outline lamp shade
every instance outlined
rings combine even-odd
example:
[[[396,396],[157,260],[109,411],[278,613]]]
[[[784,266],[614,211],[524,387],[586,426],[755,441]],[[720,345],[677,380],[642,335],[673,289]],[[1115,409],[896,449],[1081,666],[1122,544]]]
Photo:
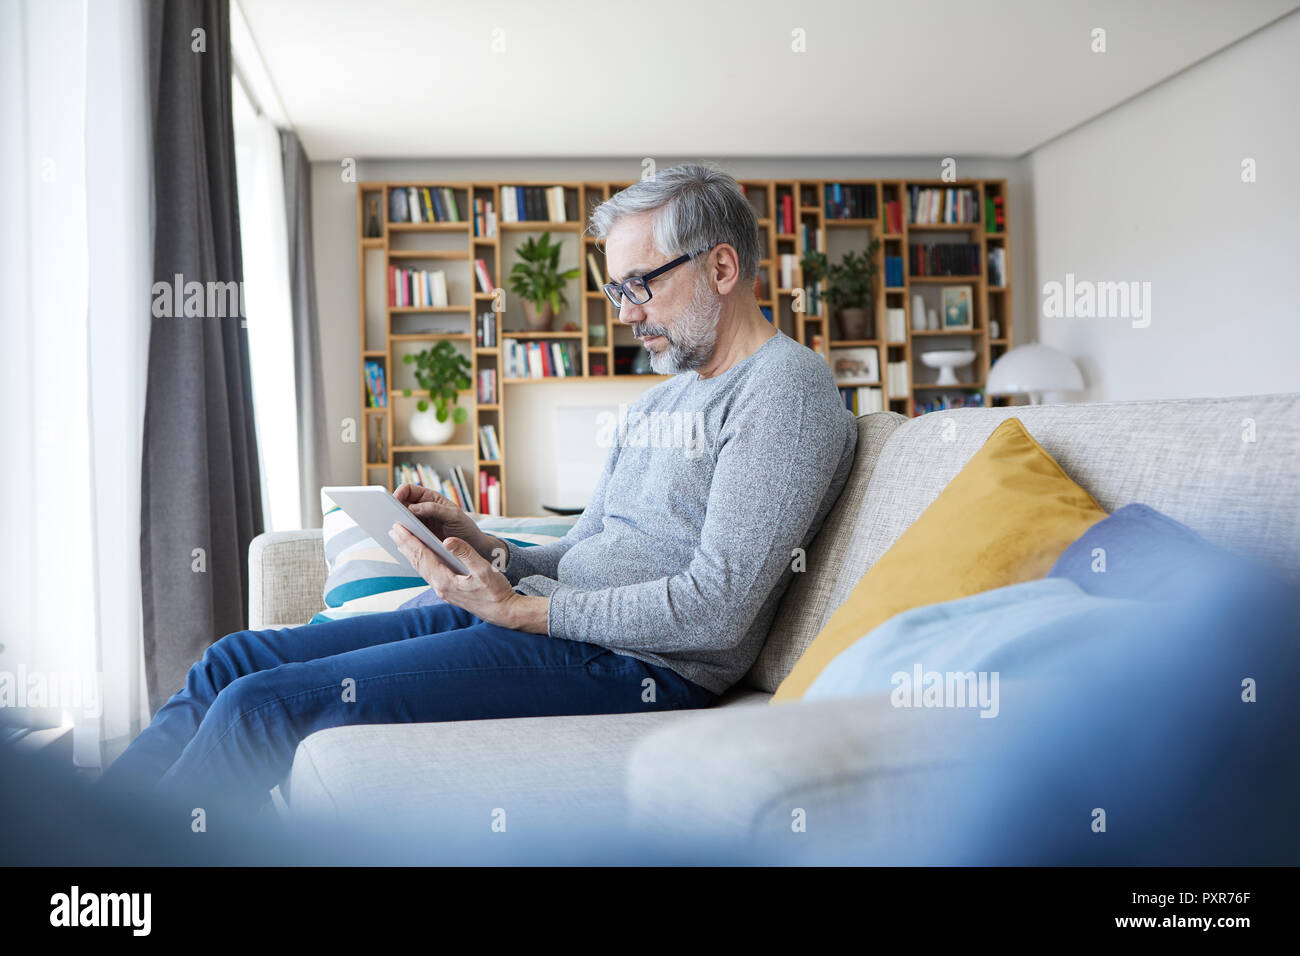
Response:
[[[1000,357],[991,368],[986,388],[990,394],[1035,394],[1045,392],[1057,392],[1078,391],[1084,388],[1083,378],[1074,360],[1060,350],[1040,344],[1029,344],[1012,349]]]

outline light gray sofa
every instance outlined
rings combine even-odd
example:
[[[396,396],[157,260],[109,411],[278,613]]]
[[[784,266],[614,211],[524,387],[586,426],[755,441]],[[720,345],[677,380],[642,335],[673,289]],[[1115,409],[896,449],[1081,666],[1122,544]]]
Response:
[[[791,812],[803,812],[822,834],[851,833],[864,847],[909,827],[923,827],[944,772],[979,755],[954,728],[966,713],[896,711],[885,697],[770,705],[767,699],[859,579],[936,497],[1002,420],[1013,415],[1109,511],[1140,501],[1192,527],[1212,542],[1260,558],[1300,584],[1300,398],[1298,394],[1242,398],[956,410],[910,419],[888,412],[860,417],[857,460],[852,475],[780,605],[769,639],[743,682],[712,709],[649,714],[515,719],[338,728],[315,733],[300,744],[290,775],[281,786],[287,818],[419,819],[429,826],[482,826],[494,808],[512,808],[511,830],[607,822],[655,839],[694,832],[738,842],[791,831]],[[300,625],[320,609],[325,568],[319,531],[261,535],[251,550],[252,627]]]

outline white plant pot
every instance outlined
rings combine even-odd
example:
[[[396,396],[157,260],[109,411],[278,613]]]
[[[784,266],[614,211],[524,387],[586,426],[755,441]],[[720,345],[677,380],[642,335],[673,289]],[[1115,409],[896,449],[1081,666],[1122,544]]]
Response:
[[[449,409],[449,413],[445,422],[438,422],[435,408],[431,403],[425,412],[415,411],[409,420],[409,432],[417,445],[438,445],[448,442],[453,436],[456,426],[451,413],[455,409]]]

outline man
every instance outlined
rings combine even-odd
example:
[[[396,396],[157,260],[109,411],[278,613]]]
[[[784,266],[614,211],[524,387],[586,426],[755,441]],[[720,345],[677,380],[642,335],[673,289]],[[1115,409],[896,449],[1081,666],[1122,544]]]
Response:
[[[759,310],[753,290],[761,253],[756,217],[735,180],[712,167],[688,164],[669,169],[620,193],[594,211],[590,229],[604,243],[611,280],[605,292],[650,353],[654,370],[674,377],[648,391],[633,406],[613,443],[587,509],[563,540],[525,549],[487,534],[465,513],[432,491],[404,486],[396,493],[467,566],[471,574],[455,575],[398,525],[391,535],[445,603],[299,628],[240,632],[217,641],[190,671],[186,683],[104,777],[157,784],[162,791],[206,807],[256,808],[289,770],[298,742],[319,729],[348,724],[438,721],[708,707],[743,676],[758,654],[790,576],[796,549],[807,547],[847,480],[856,446],[856,418],[844,407],[825,360],[772,327]]]

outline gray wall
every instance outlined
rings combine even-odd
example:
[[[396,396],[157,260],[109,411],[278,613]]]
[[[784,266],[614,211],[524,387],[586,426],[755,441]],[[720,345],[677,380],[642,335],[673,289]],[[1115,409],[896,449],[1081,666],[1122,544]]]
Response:
[[[313,220],[327,415],[333,427],[330,454],[332,484],[362,483],[358,445],[342,442],[341,422],[347,418],[360,419],[356,201],[355,183],[343,181],[339,162],[312,163]],[[552,411],[557,405],[617,404],[631,401],[649,386],[645,381],[506,386],[508,446],[506,450],[510,515],[539,514],[542,502],[557,504],[552,478],[556,467],[551,431]],[[356,161],[356,180],[484,180],[633,181],[641,177],[642,159],[638,157],[619,159],[452,160]],[[963,178],[1006,178],[1008,183],[1015,335],[1019,342],[1032,336],[1033,273],[1028,163],[1002,160],[964,160],[958,157],[957,175]],[[694,159],[711,159],[738,178],[934,178],[940,176],[940,157],[889,160],[681,157],[654,157],[659,168]]]

